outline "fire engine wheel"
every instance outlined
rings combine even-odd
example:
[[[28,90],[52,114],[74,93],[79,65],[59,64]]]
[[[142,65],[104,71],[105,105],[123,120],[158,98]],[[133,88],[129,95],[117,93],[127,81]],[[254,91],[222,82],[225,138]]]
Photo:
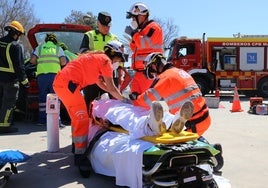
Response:
[[[263,97],[268,97],[268,77],[264,77],[266,78],[263,78],[259,81],[258,86],[258,94]]]
[[[200,78],[194,78],[196,83],[200,89],[202,93],[203,96],[209,93],[210,90],[207,83],[204,79]]]

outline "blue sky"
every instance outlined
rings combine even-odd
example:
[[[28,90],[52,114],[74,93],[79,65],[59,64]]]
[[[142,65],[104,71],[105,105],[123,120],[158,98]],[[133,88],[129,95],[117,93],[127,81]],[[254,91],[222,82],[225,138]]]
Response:
[[[161,19],[161,20],[172,19],[175,25],[177,25],[179,30],[178,36],[183,36],[201,38],[203,33],[205,32],[207,37],[231,37],[239,32],[242,34],[255,35],[261,35],[268,34],[268,1],[266,0],[245,1],[239,0],[225,0],[223,1],[215,0],[151,0],[145,0],[143,1],[150,9],[151,18],[155,17]],[[70,15],[72,10],[81,11],[85,13],[89,11],[96,15],[97,15],[99,11],[108,11],[112,16],[112,23],[111,31],[120,37],[123,35],[125,26],[130,24],[130,20],[125,19],[125,14],[129,9],[132,4],[139,1],[125,0],[115,0],[111,1],[105,0],[44,0],[28,0],[33,5],[35,13],[42,23],[60,23],[64,21],[64,18]]]

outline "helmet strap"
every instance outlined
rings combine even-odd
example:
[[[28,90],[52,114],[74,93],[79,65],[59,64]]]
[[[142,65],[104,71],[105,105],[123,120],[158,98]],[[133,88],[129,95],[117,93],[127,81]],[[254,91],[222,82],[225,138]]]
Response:
[[[149,18],[149,14],[147,14],[145,20],[147,20]]]
[[[138,25],[138,28],[136,29],[141,29],[142,25],[143,24],[139,23],[138,15],[136,15],[132,17],[136,18],[135,19]]]
[[[157,74],[159,74],[163,72],[163,67],[165,66],[166,62],[164,62],[165,60],[164,61],[161,57],[161,59],[157,60],[156,64],[155,62]]]
[[[14,29],[10,29],[8,32],[8,36],[9,35],[13,37],[16,35],[19,37],[21,34],[22,33]]]
[[[137,20],[137,22],[140,30],[142,28],[145,23],[147,23],[147,22],[149,15],[148,13],[145,17],[144,21],[141,23],[140,24]]]

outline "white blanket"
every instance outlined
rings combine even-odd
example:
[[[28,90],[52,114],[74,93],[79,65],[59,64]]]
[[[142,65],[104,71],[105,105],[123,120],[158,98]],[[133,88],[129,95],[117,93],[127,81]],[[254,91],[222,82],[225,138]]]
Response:
[[[123,133],[111,132],[109,131],[103,135],[95,145],[91,153],[90,158],[93,168],[95,172],[103,175],[116,177],[116,185],[127,186],[133,188],[142,188],[142,159],[144,150],[145,150],[153,146],[152,143],[141,140],[136,140],[130,139],[130,136]]]

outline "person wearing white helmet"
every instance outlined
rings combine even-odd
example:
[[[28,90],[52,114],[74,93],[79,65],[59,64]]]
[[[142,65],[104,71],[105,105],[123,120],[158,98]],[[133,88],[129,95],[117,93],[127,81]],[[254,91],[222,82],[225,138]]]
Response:
[[[21,23],[17,21],[13,21],[7,26],[3,29],[9,33],[0,39],[0,133],[16,132],[17,128],[11,126],[13,123],[13,114],[15,107],[18,92],[19,88],[19,84],[25,88],[29,88],[30,86],[27,76],[25,72],[22,46],[16,42],[19,38],[21,36],[25,34],[25,31]]]
[[[113,64],[118,64],[118,62],[125,62],[124,45],[118,41],[110,41],[104,46],[103,51],[88,52],[80,55],[74,60],[70,62],[61,70],[57,74],[53,83],[53,87],[55,92],[63,103],[67,110],[71,120],[72,130],[72,139],[74,143],[74,158],[75,164],[79,166],[80,172],[83,177],[88,177],[90,172],[90,166],[88,160],[82,156],[86,150],[90,120],[86,103],[82,94],[81,90],[88,85],[97,84],[102,89],[109,93],[116,99],[123,100],[123,97],[118,89],[115,85],[113,79]]]
[[[136,101],[127,101],[133,104],[123,104],[122,102],[114,100],[95,100],[93,103],[93,114],[96,119],[106,120],[99,123],[105,122],[106,127],[111,123],[114,125],[119,125],[123,128],[128,131],[129,135],[128,137],[121,136],[124,134],[107,132],[103,134],[95,144],[90,155],[93,169],[98,173],[111,176],[113,172],[119,185],[124,185],[130,187],[142,187],[143,183],[141,174],[143,165],[142,159],[144,159],[142,153],[147,149],[143,149],[148,142],[144,143],[136,138],[147,136],[160,135],[166,132],[176,133],[180,133],[183,129],[187,131],[196,133],[200,136],[198,140],[210,145],[202,135],[210,126],[211,120],[206,102],[199,88],[192,77],[188,73],[181,69],[174,67],[172,63],[167,61],[162,53],[155,52],[150,54],[144,59],[145,67],[144,73],[148,79],[154,80],[152,86],[139,96]],[[213,145],[213,147],[221,152],[215,155],[218,164],[213,168],[214,173],[220,173],[220,170],[223,166],[224,162],[222,154],[222,149],[220,144]],[[122,159],[126,160],[123,167],[118,164],[122,164]],[[134,148],[139,148],[141,152],[137,150],[133,153]],[[118,157],[121,160],[117,161]]]
[[[136,96],[144,92],[151,85],[152,81],[146,78],[143,73],[144,69],[144,65],[143,62],[146,56],[153,52],[158,52],[163,53],[163,33],[162,29],[159,24],[154,21],[149,19],[150,12],[148,8],[144,3],[139,2],[132,5],[129,11],[127,11],[126,19],[132,19],[131,26],[126,26],[125,33],[129,34],[132,38],[132,41],[130,43],[130,47],[132,51],[132,63],[131,65],[135,72],[131,85],[131,93],[130,98],[136,98]]]
[[[153,52],[144,59],[145,67],[144,73],[148,79],[153,80],[151,87],[141,94],[134,100],[127,101],[135,106],[139,106],[152,111],[148,123],[154,134],[161,134],[163,129],[161,129],[162,124],[163,112],[164,107],[156,103],[158,101],[164,101],[167,105],[167,111],[174,115],[174,120],[172,126],[170,126],[166,123],[167,127],[173,132],[180,133],[184,128],[188,131],[197,133],[200,137],[208,129],[211,123],[211,120],[206,102],[199,88],[193,78],[186,72],[173,66],[172,63],[166,61],[166,59],[161,52]],[[116,116],[120,116],[118,112]],[[136,118],[129,118],[129,120]],[[100,108],[104,111],[104,108]]]
[[[106,118],[114,124],[119,124],[133,135],[133,138],[139,138],[143,136],[147,136],[160,135],[169,130],[175,133],[179,133],[183,130],[189,119],[191,119],[194,112],[195,112],[194,117],[196,118],[204,115],[200,121],[203,120],[205,125],[201,126],[201,129],[199,126],[192,130],[193,126],[186,127],[186,129],[193,132],[197,132],[201,136],[210,124],[210,116],[208,116],[208,109],[198,87],[191,76],[184,71],[176,68],[170,63],[166,61],[165,57],[161,53],[153,52],[144,59],[145,67],[145,71],[142,73],[149,79],[154,81],[151,87],[138,96],[136,100],[125,100],[123,101],[134,105],[135,107],[126,106],[126,108],[119,108],[120,105],[125,106],[120,103],[115,106],[111,105],[111,108],[105,107],[105,105],[110,105],[106,102],[98,101],[93,102],[94,116],[106,119]],[[119,103],[117,102],[108,102],[110,103]],[[96,107],[96,105],[100,105],[100,107]],[[193,123],[201,123],[195,121]],[[199,103],[195,106],[193,105]]]

